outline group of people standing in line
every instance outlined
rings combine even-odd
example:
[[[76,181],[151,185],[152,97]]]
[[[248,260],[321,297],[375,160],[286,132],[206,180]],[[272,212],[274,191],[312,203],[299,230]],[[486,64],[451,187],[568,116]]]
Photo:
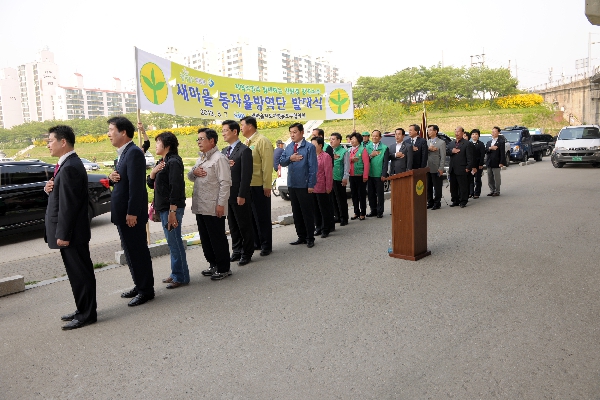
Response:
[[[135,127],[125,116],[108,119],[108,138],[119,154],[109,178],[112,187],[111,220],[116,226],[134,284],[133,288],[120,295],[130,299],[128,306],[138,306],[154,298],[154,280],[151,257],[147,246],[145,225],[148,220],[148,196],[145,184],[154,190],[153,208],[159,216],[170,251],[172,273],[162,280],[170,290],[188,284],[190,277],[181,228],[185,207],[185,177],[194,183],[191,210],[195,214],[204,255],[209,265],[201,274],[217,281],[232,275],[230,264],[237,261],[240,266],[250,263],[255,252],[267,257],[272,252],[271,187],[272,168],[288,167],[288,186],[297,237],[291,245],[305,244],[309,249],[315,246],[315,236],[328,237],[338,223],[344,227],[351,220],[363,220],[367,217],[383,217],[384,208],[383,185],[386,178],[390,175],[428,166],[428,208],[439,209],[446,154],[450,156],[449,172],[453,206],[465,206],[469,197],[469,172],[473,180],[472,197],[479,197],[483,159],[474,153],[485,155],[477,142],[478,132],[472,132],[474,143],[470,144],[461,126],[456,129],[456,137],[446,149],[445,142],[437,137],[437,125],[428,125],[428,139],[420,138],[420,126],[410,125],[408,139],[401,127],[395,130],[396,145],[391,149],[381,142],[381,131],[354,133],[346,137],[350,143],[349,149],[342,144],[342,134],[332,133],[327,145],[322,129],[315,129],[309,141],[304,138],[304,126],[300,123],[293,123],[289,129],[291,142],[286,146],[279,140],[275,151],[269,139],[257,132],[257,120],[252,117],[242,118],[240,122],[229,120],[222,122],[221,136],[226,144],[218,148],[219,135],[214,129],[199,128],[197,139],[199,157],[187,174],[178,151],[179,141],[172,132],[163,132],[156,137],[156,154],[162,158],[145,178],[145,153],[150,144],[141,124],[137,127],[145,135],[144,151],[132,143]],[[50,248],[60,248],[78,310],[62,317],[65,330],[76,329],[96,321],[96,285],[89,249],[90,232],[89,219],[82,214],[87,210],[87,175],[74,149],[75,135],[69,126],[58,126],[50,129],[48,145],[51,155],[59,158],[54,175],[44,189],[49,197],[46,219],[46,239]],[[503,142],[498,138],[499,128],[495,127],[492,140],[485,145],[490,195],[497,196],[500,192],[500,167],[505,164]],[[346,189],[350,182],[354,214],[349,218]],[[231,252],[225,232],[225,217],[229,224]],[[367,187],[371,212],[366,214]]]

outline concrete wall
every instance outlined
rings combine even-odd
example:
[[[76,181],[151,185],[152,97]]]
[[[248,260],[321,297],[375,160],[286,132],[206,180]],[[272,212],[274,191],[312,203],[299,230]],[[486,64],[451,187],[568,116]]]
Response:
[[[563,111],[565,120],[570,122],[571,125],[584,124],[600,124],[600,83],[600,77],[598,74],[590,78],[583,79],[558,86],[536,91],[543,97],[545,102],[554,104],[557,110]]]

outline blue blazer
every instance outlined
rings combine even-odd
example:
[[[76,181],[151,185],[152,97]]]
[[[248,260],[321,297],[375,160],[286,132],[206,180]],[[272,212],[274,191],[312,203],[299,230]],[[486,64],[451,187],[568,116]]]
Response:
[[[137,223],[146,223],[148,219],[148,195],[146,187],[146,178],[145,174],[146,168],[145,157],[143,151],[131,141],[125,148],[121,155],[117,164],[116,169],[120,176],[120,181],[114,184],[111,200],[111,223],[118,225],[124,225],[126,222],[126,215],[135,215],[137,218]]]
[[[303,156],[303,160],[293,162],[289,159],[294,153],[294,147],[295,143],[291,142],[285,149],[280,158],[280,163],[282,167],[288,167],[288,187],[293,188],[314,188],[316,183],[317,163],[316,151],[314,145],[303,138],[301,142],[298,144],[297,153]]]

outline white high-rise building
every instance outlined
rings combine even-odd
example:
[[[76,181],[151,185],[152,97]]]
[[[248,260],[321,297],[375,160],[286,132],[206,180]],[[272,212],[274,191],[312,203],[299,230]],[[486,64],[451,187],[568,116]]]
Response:
[[[12,127],[24,123],[22,109],[21,94],[17,70],[13,68],[5,68],[0,71],[0,128],[10,129]]]
[[[18,75],[20,88],[23,120],[24,122],[39,121],[54,119],[52,96],[54,96],[59,82],[59,70],[58,65],[54,63],[54,54],[46,49],[40,52],[38,60],[18,67]]]

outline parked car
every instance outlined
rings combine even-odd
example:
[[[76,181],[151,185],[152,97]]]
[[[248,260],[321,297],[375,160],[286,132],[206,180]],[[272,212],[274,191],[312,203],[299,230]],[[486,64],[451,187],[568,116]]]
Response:
[[[54,165],[42,162],[30,162],[18,161],[16,162],[0,162],[0,236],[23,231],[43,228],[44,219],[48,197],[43,189],[46,183],[54,174]],[[88,188],[89,194],[88,215],[90,220],[94,217],[110,211],[111,193],[107,176],[99,174],[88,174]]]
[[[556,141],[558,137],[548,134],[538,133],[532,134],[534,133],[530,132],[532,139],[533,142],[541,142],[546,143],[547,147],[544,153],[544,156],[550,156],[555,146]]]
[[[81,158],[81,160],[84,166],[87,171],[95,171],[99,169],[99,165],[96,163],[83,158]]]
[[[557,138],[556,145],[552,153],[551,158],[552,163],[555,168],[562,168],[566,163],[591,164],[595,167],[600,167],[600,128],[596,125],[584,125],[580,126],[570,126],[562,128]]]
[[[512,127],[508,127],[501,131],[501,133],[507,141],[507,146],[510,146],[510,153],[507,149],[507,162],[512,161],[518,162],[521,161],[527,161],[531,156],[537,161],[542,161],[543,156],[548,148],[548,144],[544,142],[534,142],[529,132],[528,128],[516,125]]]
[[[146,169],[152,169],[155,165],[156,162],[154,157],[148,150],[145,154],[146,165]]]

